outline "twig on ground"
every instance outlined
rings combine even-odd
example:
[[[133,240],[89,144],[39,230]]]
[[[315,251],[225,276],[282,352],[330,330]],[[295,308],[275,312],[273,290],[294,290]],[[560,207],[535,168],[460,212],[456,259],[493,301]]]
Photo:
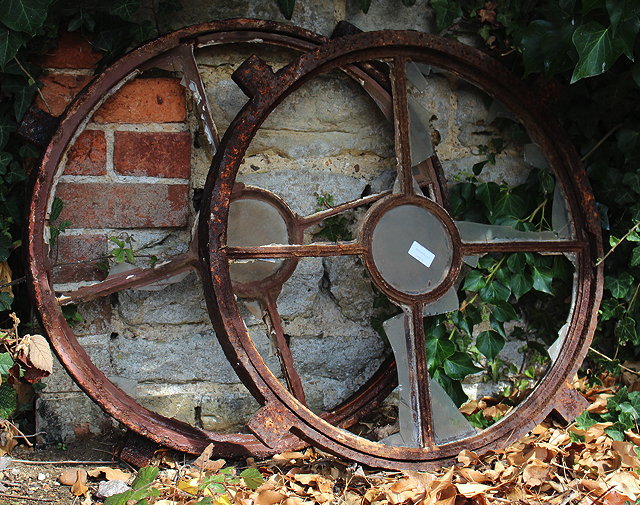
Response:
[[[56,501],[57,500],[51,499],[40,498],[22,495],[17,495],[0,493],[0,497],[5,498],[10,498],[14,499],[27,500],[52,503]]]
[[[593,348],[594,347],[589,347],[589,351],[592,352],[597,355],[606,360],[611,362],[616,361],[611,358]],[[631,373],[635,375],[640,376],[640,372],[636,371],[625,366],[621,364],[617,365],[623,370],[627,372]]]
[[[114,462],[105,460],[99,461],[93,461],[71,460],[49,461],[30,460],[16,459],[11,459],[12,462],[24,464],[39,465],[110,465]]]

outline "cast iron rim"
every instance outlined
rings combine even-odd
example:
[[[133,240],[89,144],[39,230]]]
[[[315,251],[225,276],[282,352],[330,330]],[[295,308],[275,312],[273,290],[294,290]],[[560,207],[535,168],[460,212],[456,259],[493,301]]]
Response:
[[[208,444],[213,443],[216,454],[232,456],[273,454],[276,450],[265,445],[252,434],[222,434],[201,429],[175,419],[168,418],[143,407],[111,382],[102,371],[95,366],[78,341],[64,318],[50,279],[48,248],[44,239],[48,214],[58,174],[58,165],[67,148],[98,106],[146,65],[152,65],[154,60],[177,48],[191,49],[208,45],[228,44],[257,41],[292,49],[301,52],[309,51],[328,40],[324,37],[300,28],[275,22],[259,20],[238,19],[210,23],[186,28],[151,41],[121,58],[93,80],[78,96],[61,117],[60,124],[44,153],[38,170],[32,182],[32,189],[26,233],[28,237],[26,250],[30,291],[42,327],[62,364],[82,390],[108,414],[133,431],[164,446],[198,455]],[[355,393],[353,397],[330,413],[323,414],[335,422],[352,423],[379,398],[383,398],[394,388],[395,368],[394,360],[387,360],[365,386]],[[384,106],[385,86],[358,67],[344,71],[363,80],[363,86]],[[178,260],[171,276],[183,270],[202,269],[195,254],[193,258],[186,256]],[[285,439],[279,449],[301,447],[305,443],[291,435]],[[207,268],[201,278],[206,279],[210,273]],[[243,371],[234,367],[241,376]]]
[[[595,267],[596,259],[603,255],[598,217],[589,184],[576,152],[557,124],[525,86],[496,61],[479,51],[451,40],[415,32],[388,32],[359,34],[330,42],[315,51],[306,54],[273,76],[269,89],[259,93],[241,110],[224,136],[205,186],[206,205],[216,210],[210,219],[200,215],[200,233],[203,238],[202,259],[208,259],[211,277],[209,310],[218,335],[243,368],[256,397],[275,418],[288,420],[291,432],[329,451],[367,465],[396,469],[402,468],[425,469],[450,461],[463,449],[481,451],[514,440],[544,418],[560,399],[562,390],[583,359],[594,332],[602,290],[602,265]],[[315,415],[298,402],[268,370],[246,334],[235,305],[226,268],[230,252],[224,248],[228,201],[238,167],[251,140],[264,120],[277,104],[310,78],[326,70],[360,61],[371,61],[377,59],[393,60],[395,69],[409,60],[427,62],[459,76],[501,102],[514,113],[546,156],[565,195],[575,227],[575,240],[564,241],[561,250],[551,242],[536,243],[533,252],[560,251],[576,256],[573,304],[569,314],[570,329],[557,360],[529,397],[500,422],[477,435],[460,440],[420,449],[391,447],[365,440],[332,425]],[[490,252],[511,252],[508,243],[489,244],[465,243],[463,253],[469,255]],[[410,186],[406,177],[402,186]],[[245,72],[250,73],[251,62]]]

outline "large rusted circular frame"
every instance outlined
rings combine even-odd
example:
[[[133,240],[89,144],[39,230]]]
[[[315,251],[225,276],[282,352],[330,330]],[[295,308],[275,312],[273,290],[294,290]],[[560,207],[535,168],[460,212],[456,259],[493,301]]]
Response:
[[[108,414],[133,431],[164,446],[188,453],[199,454],[208,444],[213,443],[215,454],[230,456],[273,454],[277,450],[264,444],[252,434],[220,434],[195,427],[175,419],[170,419],[143,407],[111,382],[102,371],[95,366],[80,344],[64,318],[52,284],[47,245],[44,239],[48,224],[46,219],[49,209],[61,159],[67,148],[93,112],[112,93],[141,69],[152,67],[155,60],[180,47],[190,49],[205,45],[256,42],[288,48],[300,52],[312,50],[329,39],[303,29],[270,21],[239,19],[211,23],[190,27],[171,33],[146,44],[124,56],[93,80],[64,112],[58,128],[45,151],[33,182],[27,228],[27,259],[30,290],[41,325],[62,364],[81,389],[86,393]],[[329,413],[322,414],[334,422],[350,424],[380,398],[384,398],[395,385],[395,369],[393,360],[387,360],[375,375],[350,399]],[[385,104],[384,77],[372,78],[360,68],[352,68],[345,71],[359,80],[365,89],[384,110]],[[197,257],[176,259],[165,273],[167,277],[188,269],[197,268]],[[293,436],[286,437],[277,449],[299,447],[302,441]]]
[[[317,50],[306,54],[274,75],[253,97],[236,117],[223,138],[205,186],[205,205],[212,207],[211,217],[200,215],[200,233],[209,240],[202,241],[201,257],[208,258],[211,277],[209,310],[217,333],[231,359],[249,380],[247,384],[273,423],[329,451],[368,465],[389,468],[426,469],[452,460],[464,449],[483,451],[514,440],[544,418],[562,400],[567,381],[575,372],[583,359],[594,332],[602,288],[602,266],[594,267],[596,259],[602,256],[602,245],[598,218],[588,180],[575,151],[558,125],[525,86],[495,60],[479,51],[451,40],[416,32],[387,31],[361,34],[330,42]],[[533,141],[541,147],[564,193],[573,222],[575,238],[557,243],[543,242],[525,244],[529,251],[571,253],[576,258],[573,306],[569,318],[570,327],[558,358],[530,396],[503,419],[479,434],[452,442],[420,448],[394,447],[365,440],[330,424],[300,404],[268,369],[248,337],[233,296],[228,271],[229,252],[225,247],[226,219],[229,199],[237,171],[251,140],[269,113],[293,91],[314,76],[337,67],[377,59],[392,60],[394,69],[401,68],[408,60],[427,63],[450,72],[473,84],[506,106],[525,127]],[[464,243],[462,253],[468,255],[519,250],[505,241],[496,244]],[[363,245],[338,244],[317,249],[313,255],[362,254]],[[396,150],[398,154],[398,137],[406,142],[408,135],[396,125]],[[308,248],[288,251],[292,255],[311,255]],[[407,85],[401,73],[394,90]],[[406,152],[398,155],[402,170],[406,165]],[[255,61],[247,61],[243,72],[250,73]],[[412,184],[406,174],[402,182],[403,190]],[[401,92],[394,96],[394,107],[403,100]]]

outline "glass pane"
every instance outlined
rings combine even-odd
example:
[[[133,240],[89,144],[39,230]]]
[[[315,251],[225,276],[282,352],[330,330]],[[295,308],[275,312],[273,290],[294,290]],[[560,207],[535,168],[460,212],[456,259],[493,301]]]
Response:
[[[375,265],[384,279],[396,289],[405,293],[416,294],[426,293],[442,282],[448,273],[453,255],[453,246],[447,231],[439,220],[425,208],[412,205],[403,205],[391,209],[383,215],[374,229],[371,246]]]
[[[273,244],[285,244],[289,243],[286,223],[276,208],[268,202],[252,198],[242,198],[231,202],[229,210],[228,233],[227,245],[232,246],[257,246]],[[232,280],[239,283],[247,283],[262,280],[276,272],[282,264],[284,260],[259,258],[255,259],[232,260],[230,267],[230,272]]]

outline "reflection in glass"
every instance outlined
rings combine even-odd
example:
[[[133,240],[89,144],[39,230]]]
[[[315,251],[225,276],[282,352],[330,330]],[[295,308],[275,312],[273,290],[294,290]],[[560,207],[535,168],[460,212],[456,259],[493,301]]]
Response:
[[[243,198],[231,202],[229,210],[228,233],[228,246],[258,246],[272,244],[288,244],[288,233],[285,221],[275,207],[267,202],[251,198]],[[282,264],[282,260],[276,259],[257,258],[257,259],[234,260],[230,266],[230,274],[233,282],[246,283],[262,280],[276,272]]]

